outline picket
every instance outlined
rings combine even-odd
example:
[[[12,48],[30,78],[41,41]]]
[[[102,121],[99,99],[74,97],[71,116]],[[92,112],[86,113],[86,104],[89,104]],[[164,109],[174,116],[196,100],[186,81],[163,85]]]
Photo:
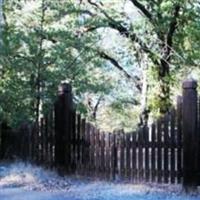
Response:
[[[100,174],[101,172],[101,177],[104,177],[105,167],[105,134],[103,131],[100,136],[100,144],[101,148],[100,146],[101,150],[101,158],[100,159],[101,167]]]
[[[131,157],[130,152],[130,135],[129,133],[125,135],[125,145],[126,159],[125,173],[126,179],[130,179],[130,168],[131,170],[130,161],[130,155]]]
[[[156,181],[156,125],[154,124],[152,124],[151,129],[151,181],[154,182]]]
[[[177,123],[177,144],[178,148],[177,163],[178,177],[177,181],[180,185],[181,181],[182,173],[182,152],[183,154],[182,149],[182,98],[180,95],[177,99],[177,119],[176,117]]]
[[[148,182],[149,182],[150,168],[150,161],[149,163],[150,158],[150,154],[149,141],[149,129],[146,125],[144,128],[144,137],[145,153],[145,164],[144,162],[145,166],[145,181]]]
[[[175,183],[175,176],[176,178],[175,169],[175,111],[176,110],[172,109],[171,114],[171,119],[170,123],[171,131],[171,156],[170,154],[171,158],[171,183]]]
[[[132,149],[132,167],[131,165],[132,169],[132,179],[131,177],[132,181],[132,182],[136,182],[137,173],[136,175],[137,172],[137,168],[136,170],[137,165],[136,160],[137,157],[136,156],[137,152],[136,154],[136,132],[133,132],[132,135],[132,141],[131,145]]]
[[[169,168],[168,170],[169,164],[169,127],[168,129],[169,123],[169,118],[168,113],[167,113],[164,118],[164,182],[167,183],[169,182]]]

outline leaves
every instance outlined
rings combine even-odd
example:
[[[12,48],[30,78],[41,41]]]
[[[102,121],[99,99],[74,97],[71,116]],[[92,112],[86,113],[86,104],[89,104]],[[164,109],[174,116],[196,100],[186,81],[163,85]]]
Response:
[[[144,108],[141,102],[146,102],[145,106],[151,109],[151,115],[157,115],[160,108],[169,106],[175,97],[180,91],[180,81],[189,74],[198,73],[199,61],[199,37],[200,33],[199,20],[199,5],[197,1],[179,0],[172,1],[168,0],[158,1],[137,0],[121,1],[110,0],[96,1],[84,1],[80,3],[75,1],[43,0],[17,1],[16,0],[5,1],[4,13],[6,22],[2,31],[3,46],[0,50],[0,98],[1,102],[0,111],[1,118],[5,118],[11,123],[16,125],[26,119],[33,120],[42,114],[42,106],[46,113],[56,98],[57,86],[62,82],[70,82],[73,87],[77,109],[101,128],[108,130],[125,127],[127,130],[137,126],[140,114]],[[99,103],[96,115],[96,119],[92,118],[92,110],[102,95],[103,100]],[[176,7],[180,7],[177,12]],[[147,77],[145,81],[144,73]]]

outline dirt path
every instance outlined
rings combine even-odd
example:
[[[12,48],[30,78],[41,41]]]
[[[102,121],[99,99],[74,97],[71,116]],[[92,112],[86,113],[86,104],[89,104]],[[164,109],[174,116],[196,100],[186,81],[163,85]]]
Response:
[[[0,164],[0,200],[195,200],[200,199],[200,194],[188,195],[184,194],[180,186],[162,185],[138,185],[118,183],[111,183],[100,181],[92,181],[84,179],[78,178],[68,177],[60,178],[56,173],[45,170],[41,168],[35,167],[31,165],[26,165],[22,163],[17,163],[13,164]]]

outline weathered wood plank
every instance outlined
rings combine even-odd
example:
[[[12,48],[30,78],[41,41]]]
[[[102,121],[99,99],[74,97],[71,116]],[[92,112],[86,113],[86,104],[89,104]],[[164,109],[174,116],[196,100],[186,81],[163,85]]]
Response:
[[[173,109],[172,108],[171,113],[170,125],[171,127],[171,183],[175,183],[175,176],[176,178],[175,169],[175,110]]]
[[[125,162],[126,166],[125,175],[126,175],[126,179],[129,179],[130,181],[131,175],[130,171],[131,169],[131,165],[130,167],[131,162],[129,161],[131,161],[130,156],[130,146],[131,148],[130,141],[130,134],[128,133],[126,134],[125,135],[125,142],[126,156],[126,164]]]
[[[149,141],[149,129],[146,125],[144,128],[144,136],[145,152],[145,178],[146,182],[149,182],[150,178],[150,156]]]
[[[70,171],[73,172],[76,170],[76,112],[75,109],[72,113],[71,117],[72,121],[72,125],[71,126],[72,130],[70,136],[70,153],[71,157],[70,162]]]
[[[100,139],[101,151],[101,158],[100,160],[101,164],[101,176],[104,177],[105,173],[105,134],[103,131],[100,135]]]
[[[141,127],[138,133],[138,165],[139,163],[138,167],[139,173],[138,172],[139,180],[140,182],[144,180],[144,176],[142,175],[144,175],[143,160],[143,155],[144,157],[143,151],[144,143],[143,145],[144,139],[143,141],[144,131],[143,133],[144,129],[142,128]]]
[[[86,137],[86,122],[85,118],[82,118],[81,121],[81,174],[84,174],[84,159],[86,159],[85,145],[86,145],[85,139]]]
[[[95,175],[98,177],[100,174],[99,175],[100,171],[100,152],[101,154],[100,150],[101,146],[100,148],[100,132],[97,128],[95,136]]]
[[[76,143],[77,149],[76,147],[77,151],[77,168],[78,172],[80,170],[81,160],[81,150],[80,152],[81,148],[81,116],[78,112],[77,117],[77,132]]]
[[[157,120],[157,139],[158,137],[157,143],[158,147],[157,145],[157,172],[158,180],[157,178],[158,183],[161,183],[162,181],[162,147],[161,149],[162,143],[162,119],[158,119],[160,120]]]
[[[136,150],[137,152],[136,145],[136,132],[133,132],[132,135],[132,145],[131,143],[132,151],[132,182],[136,182],[137,176],[137,154]]]
[[[124,132],[120,132],[120,178],[123,179],[124,179],[125,169],[125,165],[124,152],[124,148],[125,144],[124,143]]]
[[[151,181],[154,182],[156,181],[156,146],[155,148],[156,142],[156,125],[153,123],[151,126],[151,141],[152,145],[151,152]]]
[[[164,182],[167,183],[169,182],[169,117],[167,113],[164,118]]]

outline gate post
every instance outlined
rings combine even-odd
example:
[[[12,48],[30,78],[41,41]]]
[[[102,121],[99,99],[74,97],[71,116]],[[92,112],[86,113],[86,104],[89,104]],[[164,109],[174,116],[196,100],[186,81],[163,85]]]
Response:
[[[55,165],[59,167],[62,167],[63,170],[68,171],[69,171],[70,163],[70,147],[69,142],[70,144],[71,123],[71,119],[73,107],[72,96],[72,89],[70,84],[69,84],[64,83],[59,86],[58,91],[58,98],[56,102],[55,103]]]
[[[182,87],[183,87],[183,118],[183,128],[182,126],[183,134],[183,186],[184,186],[186,190],[190,188],[195,188],[197,185],[197,174],[198,152],[198,142],[197,121],[197,83],[194,79],[184,80]]]

